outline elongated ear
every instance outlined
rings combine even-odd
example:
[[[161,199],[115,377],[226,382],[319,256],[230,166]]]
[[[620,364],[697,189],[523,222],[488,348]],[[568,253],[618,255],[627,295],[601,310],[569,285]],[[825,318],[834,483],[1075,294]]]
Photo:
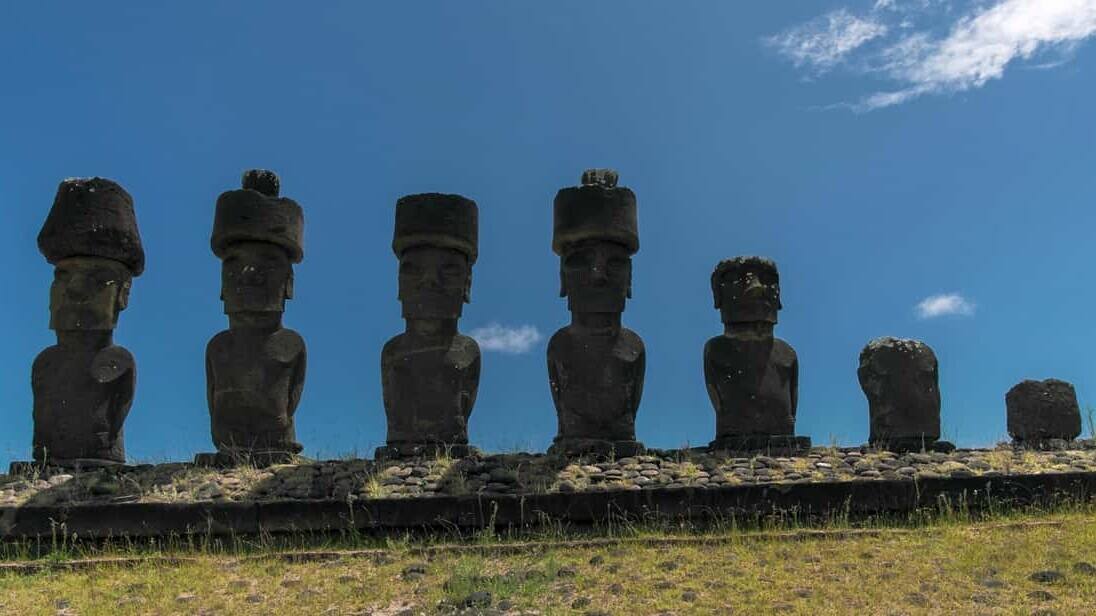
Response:
[[[628,299],[632,298],[632,275],[631,260],[629,257],[628,264],[627,283],[626,294],[626,298]]]
[[[567,297],[567,291],[566,280],[564,272],[561,266],[560,275],[560,297]]]
[[[292,299],[294,294],[294,274],[291,266],[289,272],[285,286],[285,299]]]
[[[117,294],[116,306],[119,312],[126,309],[128,307],[131,285],[131,280],[126,280],[120,284]]]
[[[468,277],[467,275],[463,293],[463,299],[464,303],[470,303],[470,294],[472,283],[472,273],[469,267]]]

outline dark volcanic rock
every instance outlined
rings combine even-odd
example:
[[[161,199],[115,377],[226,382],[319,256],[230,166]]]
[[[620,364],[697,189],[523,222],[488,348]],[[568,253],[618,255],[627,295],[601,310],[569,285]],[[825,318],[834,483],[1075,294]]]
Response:
[[[1057,570],[1044,570],[1042,571],[1038,571],[1030,575],[1029,579],[1034,582],[1049,584],[1056,583],[1064,580],[1065,576]]]
[[[279,181],[273,171],[251,170],[244,174],[242,189],[225,192],[218,198],[211,240],[212,252],[222,260],[221,293],[230,328],[213,336],[206,348],[207,395],[213,440],[220,461],[227,464],[241,459],[274,461],[302,451],[295,434],[295,413],[303,391],[307,359],[304,339],[296,332],[281,326],[286,300],[293,298],[293,265],[303,259],[303,214],[299,205],[291,199],[278,197]]]
[[[481,362],[480,350],[475,340],[458,332],[458,323],[464,303],[470,301],[472,267],[477,257],[478,211],[476,202],[458,195],[428,193],[403,197],[397,202],[393,249],[399,259],[399,296],[406,325],[405,332],[389,340],[382,350],[381,363],[384,405],[387,419],[387,445],[377,449],[377,457],[397,457],[411,455],[433,455],[437,450],[446,449],[453,455],[462,456],[468,453],[468,421],[477,396]]]
[[[631,293],[632,256],[639,248],[635,195],[629,189],[616,186],[616,173],[608,170],[590,170],[583,174],[583,186],[560,189],[555,199],[553,249],[561,258],[561,296],[567,297],[572,319],[571,324],[554,333],[547,350],[549,381],[558,419],[558,433],[550,452],[567,455],[583,453],[624,456],[639,454],[645,449],[635,438],[635,419],[642,393],[645,371],[645,347],[639,335],[621,325],[621,314]]]
[[[871,341],[861,352],[858,373],[859,382],[868,400],[870,421],[870,442],[876,446],[898,451],[930,449],[940,436],[940,417],[941,399],[938,384],[938,362],[931,348],[921,341],[883,337]]]
[[[1082,426],[1079,406],[1073,385],[1067,382],[1055,379],[1048,379],[1043,381],[1025,380],[1011,388],[1006,395],[1007,423],[1009,435],[1016,441],[1022,443],[1038,443],[1053,439],[1072,440],[1080,434]]]
[[[725,330],[723,335],[712,338],[705,344],[703,357],[705,378],[708,393],[716,413],[716,438],[709,446],[714,449],[743,450],[768,447],[776,439],[793,440],[798,390],[798,361],[794,349],[784,341],[774,337],[773,330],[781,304],[778,272],[774,262],[760,257],[738,257],[720,262],[712,273],[711,284],[715,306],[720,311]]]
[[[111,342],[119,313],[127,307],[132,278],[144,271],[144,254],[129,194],[119,185],[105,178],[69,179],[61,183],[46,222],[38,236],[39,250],[56,269],[50,292],[50,328],[56,332],[57,344],[40,352],[32,366],[33,416],[34,420],[33,453],[36,462],[91,464],[109,464],[125,462],[123,424],[131,408],[136,382],[136,366],[132,354]]]

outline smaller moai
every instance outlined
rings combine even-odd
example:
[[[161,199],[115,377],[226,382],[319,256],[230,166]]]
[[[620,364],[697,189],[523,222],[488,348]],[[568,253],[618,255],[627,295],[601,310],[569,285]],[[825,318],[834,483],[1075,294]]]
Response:
[[[794,350],[787,342],[773,336],[781,305],[779,275],[775,262],[761,257],[742,256],[720,262],[710,278],[715,308],[720,311],[725,333],[708,340],[703,355],[705,383],[716,414],[716,438],[709,444],[709,449],[719,451],[764,451],[774,455],[794,455],[810,448],[810,438],[794,435],[798,392],[798,360]]]
[[[1074,386],[1067,382],[1055,379],[1040,380],[1024,380],[1013,387],[1006,393],[1007,429],[1015,444],[1019,446],[1042,449],[1065,445],[1080,435],[1082,427],[1080,411]]]
[[[40,352],[32,366],[34,464],[86,467],[118,465],[125,462],[123,425],[132,405],[136,382],[136,363],[127,349],[112,343],[119,313],[128,306],[132,279],[143,272],[145,259],[131,198],[122,186],[108,179],[96,177],[61,181],[52,208],[37,238],[39,250],[54,267],[54,278],[50,292],[50,328],[56,332],[57,344]]]
[[[858,379],[869,404],[870,430],[869,442],[871,446],[898,452],[930,450],[935,451],[949,451],[955,448],[951,443],[940,440],[941,397],[938,382],[938,361],[932,349],[921,341],[888,337],[880,337],[866,344],[859,357]]]
[[[293,265],[303,260],[303,209],[293,200],[279,196],[280,182],[274,172],[256,169],[244,172],[241,189],[224,192],[217,198],[211,242],[212,251],[221,261],[221,297],[230,327],[211,338],[206,350],[207,399],[216,454],[197,454],[195,462],[200,464],[231,465],[243,462],[262,465],[289,461],[303,449],[295,434],[295,415],[303,390],[306,368],[306,343],[298,333],[281,325],[286,300],[293,298]]]
[[[470,302],[472,267],[478,256],[478,209],[475,202],[460,195],[431,193],[403,196],[396,203],[393,250],[399,260],[398,293],[406,330],[386,343],[381,353],[382,393],[387,422],[387,443],[374,452],[377,459],[431,456],[441,453],[463,458],[476,452],[468,443],[468,421],[476,401],[481,367],[481,353],[475,340],[457,331],[464,304]]]
[[[584,172],[581,186],[562,188],[555,197],[553,251],[561,257],[561,296],[567,298],[572,322],[552,335],[547,351],[549,383],[558,418],[558,433],[548,454],[564,455],[631,456],[646,451],[635,435],[635,419],[643,391],[646,358],[643,341],[635,332],[622,326],[621,317],[627,299],[631,297],[632,257],[639,249],[635,194],[629,188],[617,186],[617,172],[605,169],[595,169]]]

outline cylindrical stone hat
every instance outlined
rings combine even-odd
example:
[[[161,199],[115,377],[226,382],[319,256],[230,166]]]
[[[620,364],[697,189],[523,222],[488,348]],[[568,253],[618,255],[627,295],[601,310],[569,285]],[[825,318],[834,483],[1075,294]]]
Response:
[[[639,244],[635,194],[628,188],[616,186],[618,174],[611,170],[587,170],[583,175],[582,186],[562,188],[557,194],[554,201],[554,230],[552,248],[556,254],[563,255],[572,245],[589,240],[597,240],[614,242],[623,246],[632,254],[638,252]]]
[[[478,256],[478,208],[475,201],[456,194],[424,193],[401,197],[396,203],[395,224],[392,248],[397,257],[410,248],[418,246],[429,246],[453,249],[466,254],[470,264],[474,264]]]
[[[227,247],[234,243],[248,241],[273,243],[285,249],[293,263],[299,263],[303,258],[303,210],[293,199],[279,197],[280,184],[277,175],[268,170],[250,170],[244,173],[241,189],[223,192],[217,199],[211,246],[216,257],[223,258]]]
[[[129,268],[134,276],[138,276],[144,271],[145,257],[138,230],[131,196],[117,183],[109,179],[94,177],[66,179],[60,183],[53,205],[37,238],[39,250],[51,265],[65,258],[84,256],[107,258],[120,262]]]

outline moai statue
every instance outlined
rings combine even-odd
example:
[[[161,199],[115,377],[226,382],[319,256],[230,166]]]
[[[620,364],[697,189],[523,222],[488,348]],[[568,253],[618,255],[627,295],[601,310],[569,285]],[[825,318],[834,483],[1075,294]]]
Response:
[[[860,384],[868,400],[870,421],[870,442],[872,446],[897,452],[931,450],[947,452],[955,448],[951,443],[940,441],[940,420],[941,398],[938,383],[938,361],[931,348],[921,341],[882,336],[869,342],[860,353],[858,375]]]
[[[583,174],[581,186],[562,188],[555,197],[553,251],[561,257],[561,296],[567,297],[572,323],[554,333],[547,350],[549,381],[558,419],[558,433],[548,453],[564,455],[632,456],[646,451],[635,435],[635,418],[641,400],[645,371],[645,347],[639,335],[621,325],[621,315],[631,294],[632,267],[631,256],[639,250],[635,194],[630,189],[617,186],[617,173],[611,170],[588,170]]]
[[[305,380],[306,350],[303,338],[296,332],[281,325],[286,300],[293,297],[293,265],[303,259],[303,215],[301,207],[291,199],[279,197],[280,181],[272,171],[250,170],[243,175],[242,189],[223,192],[217,200],[211,243],[212,252],[222,260],[221,295],[230,328],[213,336],[206,348],[207,399],[216,454],[198,454],[196,463],[229,465],[245,461],[261,465],[288,461],[303,448],[296,440],[294,418]]]
[[[781,307],[778,271],[774,261],[748,255],[719,262],[712,275],[711,284],[715,307],[721,314],[725,333],[709,340],[704,347],[704,373],[708,392],[716,413],[716,438],[709,446],[711,450],[732,451],[765,451],[777,455],[790,455],[810,448],[810,438],[794,436],[798,389],[798,361],[794,349],[784,341],[773,336]]]
[[[1064,445],[1079,436],[1082,429],[1080,411],[1075,390],[1071,383],[1055,379],[1048,379],[1043,381],[1025,380],[1014,386],[1006,393],[1007,429],[1015,444],[1035,448],[1053,448],[1055,440],[1060,445]]]
[[[385,343],[381,358],[383,400],[387,421],[387,444],[377,449],[375,455],[378,459],[436,455],[441,452],[462,458],[475,452],[468,444],[468,421],[476,400],[481,366],[481,354],[476,341],[457,330],[464,303],[470,302],[472,267],[477,258],[478,210],[475,202],[459,195],[428,193],[402,197],[396,204],[393,250],[399,260],[398,295],[406,325],[405,331]]]
[[[56,269],[50,293],[50,328],[56,332],[57,344],[42,351],[33,362],[32,377],[34,430],[33,455],[35,462],[70,466],[103,466],[125,463],[123,425],[133,401],[136,378],[135,358],[124,348],[113,344],[112,336],[120,312],[128,306],[132,278],[144,272],[144,254],[135,218],[132,198],[120,185],[106,178],[66,179],[60,185],[51,210],[37,238],[40,251]]]

